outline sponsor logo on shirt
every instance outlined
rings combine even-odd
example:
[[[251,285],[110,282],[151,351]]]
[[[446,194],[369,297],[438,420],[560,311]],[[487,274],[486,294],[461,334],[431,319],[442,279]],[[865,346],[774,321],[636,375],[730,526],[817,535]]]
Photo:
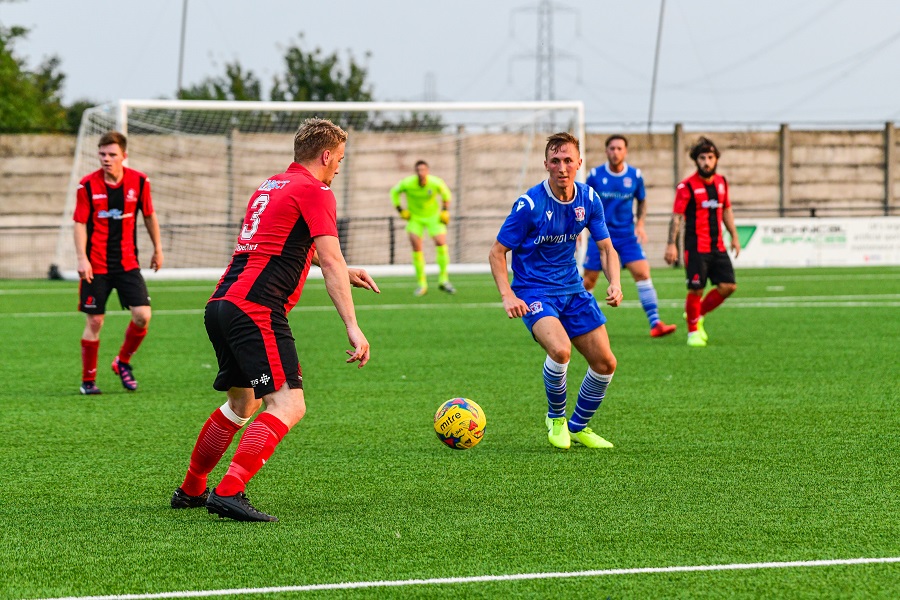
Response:
[[[93,194],[92,197],[92,199],[103,199],[107,198],[107,195],[105,194]]]
[[[529,308],[532,315],[539,313],[543,311],[542,303],[539,301],[535,301],[529,305]]]
[[[542,236],[537,236],[534,241],[534,245],[543,244],[553,244],[564,243],[568,241],[574,241],[578,238],[578,234],[560,234],[562,235]]]
[[[701,204],[702,207],[707,209],[712,208],[718,208],[720,204],[719,204],[718,200],[711,200],[707,199],[709,200],[704,200]]]
[[[117,208],[113,208],[115,209],[103,210],[98,211],[97,218],[104,219],[122,220],[125,219],[134,217],[134,212],[125,213],[121,210]]]
[[[258,191],[267,191],[279,189],[283,189],[291,180],[266,180],[258,189]]]
[[[235,245],[235,252],[247,252],[256,250],[259,245],[255,243],[251,244],[239,244],[241,243]]]
[[[583,221],[585,217],[585,211],[584,207],[574,207],[576,221]]]

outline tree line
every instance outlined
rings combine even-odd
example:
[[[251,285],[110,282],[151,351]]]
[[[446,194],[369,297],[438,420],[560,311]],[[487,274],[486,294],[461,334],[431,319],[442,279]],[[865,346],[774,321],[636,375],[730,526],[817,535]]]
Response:
[[[224,73],[206,78],[179,91],[177,96],[182,99],[247,101],[258,100],[289,101],[373,101],[372,87],[368,80],[368,68],[348,52],[345,60],[336,52],[327,53],[320,48],[308,50],[301,45],[301,39],[287,46],[284,53],[282,72],[273,77],[266,98],[260,78],[235,60],[224,65]],[[0,24],[0,133],[19,133],[50,132],[76,133],[84,110],[101,102],[90,99],[81,99],[69,104],[63,103],[62,92],[66,78],[59,56],[44,58],[35,68],[29,68],[26,59],[16,53],[15,44],[28,36],[28,29],[18,26],[6,27]]]

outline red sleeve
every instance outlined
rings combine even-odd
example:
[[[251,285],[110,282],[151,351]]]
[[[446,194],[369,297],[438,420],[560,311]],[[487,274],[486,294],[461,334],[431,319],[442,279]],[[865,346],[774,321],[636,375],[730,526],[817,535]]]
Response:
[[[336,199],[333,193],[329,188],[324,186],[317,188],[311,186],[302,191],[300,202],[301,212],[309,228],[311,237],[326,235],[337,237],[336,212]]]
[[[76,222],[86,224],[90,218],[90,203],[83,180],[79,185],[76,192],[76,204],[73,219]]]
[[[154,211],[152,200],[150,181],[149,178],[145,178],[143,190],[141,197],[141,211],[145,217],[152,215]]]
[[[677,186],[673,210],[674,213],[680,214],[684,214],[688,203],[690,199],[690,192],[688,188],[689,183],[687,181],[683,181]]]

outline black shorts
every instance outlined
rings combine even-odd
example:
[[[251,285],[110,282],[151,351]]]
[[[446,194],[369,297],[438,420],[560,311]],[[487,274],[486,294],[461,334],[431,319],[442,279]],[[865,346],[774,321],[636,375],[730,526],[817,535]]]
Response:
[[[684,260],[686,275],[687,289],[700,290],[704,289],[708,279],[715,285],[723,283],[736,283],[733,266],[727,253],[723,252],[703,253],[685,250],[684,255]]]
[[[102,274],[95,274],[90,283],[80,280],[78,310],[87,314],[105,315],[107,300],[112,290],[116,289],[120,303],[123,309],[127,309],[139,306],[150,306],[150,299],[146,285],[139,268],[125,272]]]
[[[219,370],[213,385],[217,391],[226,391],[233,387],[254,389],[255,397],[259,398],[278,390],[286,383],[292,389],[302,389],[302,377],[294,340],[285,314],[257,304],[244,302],[241,307],[227,300],[214,300],[207,304],[205,312],[205,324],[208,335],[216,353]]]

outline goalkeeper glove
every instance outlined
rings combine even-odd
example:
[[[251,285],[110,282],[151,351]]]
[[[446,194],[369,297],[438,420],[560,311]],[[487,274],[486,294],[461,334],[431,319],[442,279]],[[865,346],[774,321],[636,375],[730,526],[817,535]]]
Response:
[[[410,219],[411,215],[410,211],[408,209],[404,209],[398,206],[397,209],[399,213],[401,218],[408,221]]]
[[[439,218],[441,223],[445,225],[449,224],[450,218],[450,214],[448,210],[442,210],[440,213]]]

